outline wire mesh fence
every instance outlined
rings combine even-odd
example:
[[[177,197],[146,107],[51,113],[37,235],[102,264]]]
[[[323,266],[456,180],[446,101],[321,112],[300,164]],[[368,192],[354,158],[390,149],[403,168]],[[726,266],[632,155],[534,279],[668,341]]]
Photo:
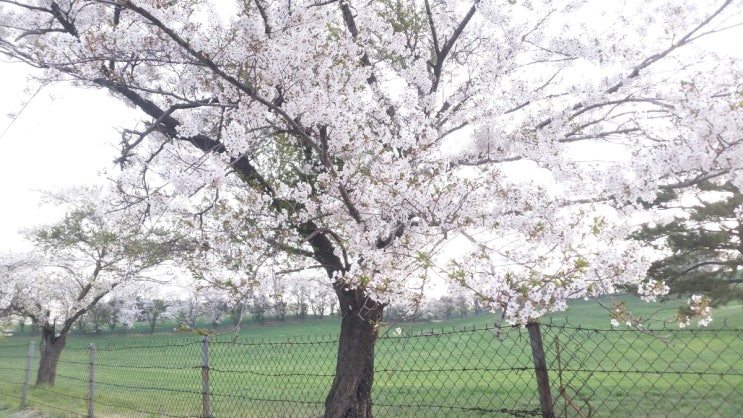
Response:
[[[542,327],[552,345],[549,366],[555,400],[555,413],[562,416],[612,416],[611,411],[623,411],[622,415],[636,417],[730,417],[743,415],[743,332],[738,329],[664,329],[655,331],[656,337],[631,329],[599,330],[564,326],[560,327]]]
[[[539,404],[544,395],[538,388],[530,336],[526,328],[497,329],[492,327],[388,333],[376,343],[373,409],[376,416],[424,417],[447,416],[493,416],[516,417],[538,416],[577,417],[723,417],[740,416],[743,404],[743,329],[657,329],[654,336],[632,329],[591,329],[568,325],[542,324],[540,328],[550,404]],[[93,362],[90,347],[67,347],[61,356],[55,386],[29,387],[27,405],[62,416],[88,416],[92,398],[95,416],[232,417],[310,417],[323,415],[325,397],[334,377],[337,338],[309,337],[276,341],[234,340],[229,336],[204,339],[183,336],[144,342],[140,340],[96,343]],[[22,397],[29,349],[27,344],[1,343],[0,348],[0,404],[17,404]]]

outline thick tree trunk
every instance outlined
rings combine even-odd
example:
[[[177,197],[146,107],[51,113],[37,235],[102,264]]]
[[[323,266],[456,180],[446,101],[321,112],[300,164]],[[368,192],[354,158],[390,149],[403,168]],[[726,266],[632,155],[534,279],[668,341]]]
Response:
[[[41,326],[42,335],[40,347],[40,361],[37,374],[36,385],[40,385],[44,384],[53,386],[55,382],[57,365],[62,351],[65,346],[67,333],[65,332],[58,336],[55,333],[55,326]]]
[[[378,323],[381,319],[383,306],[370,299],[357,297],[364,291],[357,290],[349,292],[345,296],[339,290],[339,295],[342,319],[335,378],[325,403],[325,418],[372,418],[372,399],[371,395],[374,375],[374,349],[377,337]],[[355,303],[349,300],[348,296],[355,296]]]

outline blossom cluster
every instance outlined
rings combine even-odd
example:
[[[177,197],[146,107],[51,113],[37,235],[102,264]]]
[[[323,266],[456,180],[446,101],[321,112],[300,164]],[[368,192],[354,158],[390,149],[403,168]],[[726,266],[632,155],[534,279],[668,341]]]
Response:
[[[657,298],[662,297],[666,295],[670,292],[670,287],[666,285],[665,281],[647,281],[639,284],[638,289],[638,293],[643,301],[650,302],[655,302]]]
[[[712,321],[712,317],[710,305],[710,300],[704,296],[695,294],[688,298],[687,303],[688,312],[681,311],[677,313],[677,320],[680,328],[684,328],[688,326],[692,319],[696,319],[698,326],[708,326]]]

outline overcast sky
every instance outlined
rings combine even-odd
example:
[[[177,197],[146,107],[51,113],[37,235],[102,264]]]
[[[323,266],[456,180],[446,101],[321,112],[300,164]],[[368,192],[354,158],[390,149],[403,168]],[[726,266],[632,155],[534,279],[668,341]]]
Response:
[[[67,84],[43,87],[32,99],[35,90],[26,92],[28,69],[23,65],[0,61],[0,159],[0,192],[2,197],[0,207],[0,251],[20,251],[25,248],[19,230],[52,221],[59,213],[52,207],[41,205],[41,191],[96,182],[97,175],[104,170],[114,170],[113,160],[115,156],[119,130],[135,117],[134,111],[100,90],[80,89]]]

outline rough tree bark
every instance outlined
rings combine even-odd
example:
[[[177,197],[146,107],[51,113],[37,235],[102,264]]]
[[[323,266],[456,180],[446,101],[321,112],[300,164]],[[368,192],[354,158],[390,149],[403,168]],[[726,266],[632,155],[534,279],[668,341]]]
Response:
[[[36,385],[46,385],[53,386],[55,382],[57,366],[60,356],[65,346],[67,333],[56,335],[55,329],[54,325],[47,324],[41,327],[42,333],[40,348],[40,361],[37,374]]]
[[[338,296],[342,318],[335,375],[333,383],[325,402],[325,418],[372,418],[372,390],[374,374],[374,349],[378,334],[378,324],[381,319],[384,306],[364,296],[361,289],[346,291],[336,286],[336,292]]]

